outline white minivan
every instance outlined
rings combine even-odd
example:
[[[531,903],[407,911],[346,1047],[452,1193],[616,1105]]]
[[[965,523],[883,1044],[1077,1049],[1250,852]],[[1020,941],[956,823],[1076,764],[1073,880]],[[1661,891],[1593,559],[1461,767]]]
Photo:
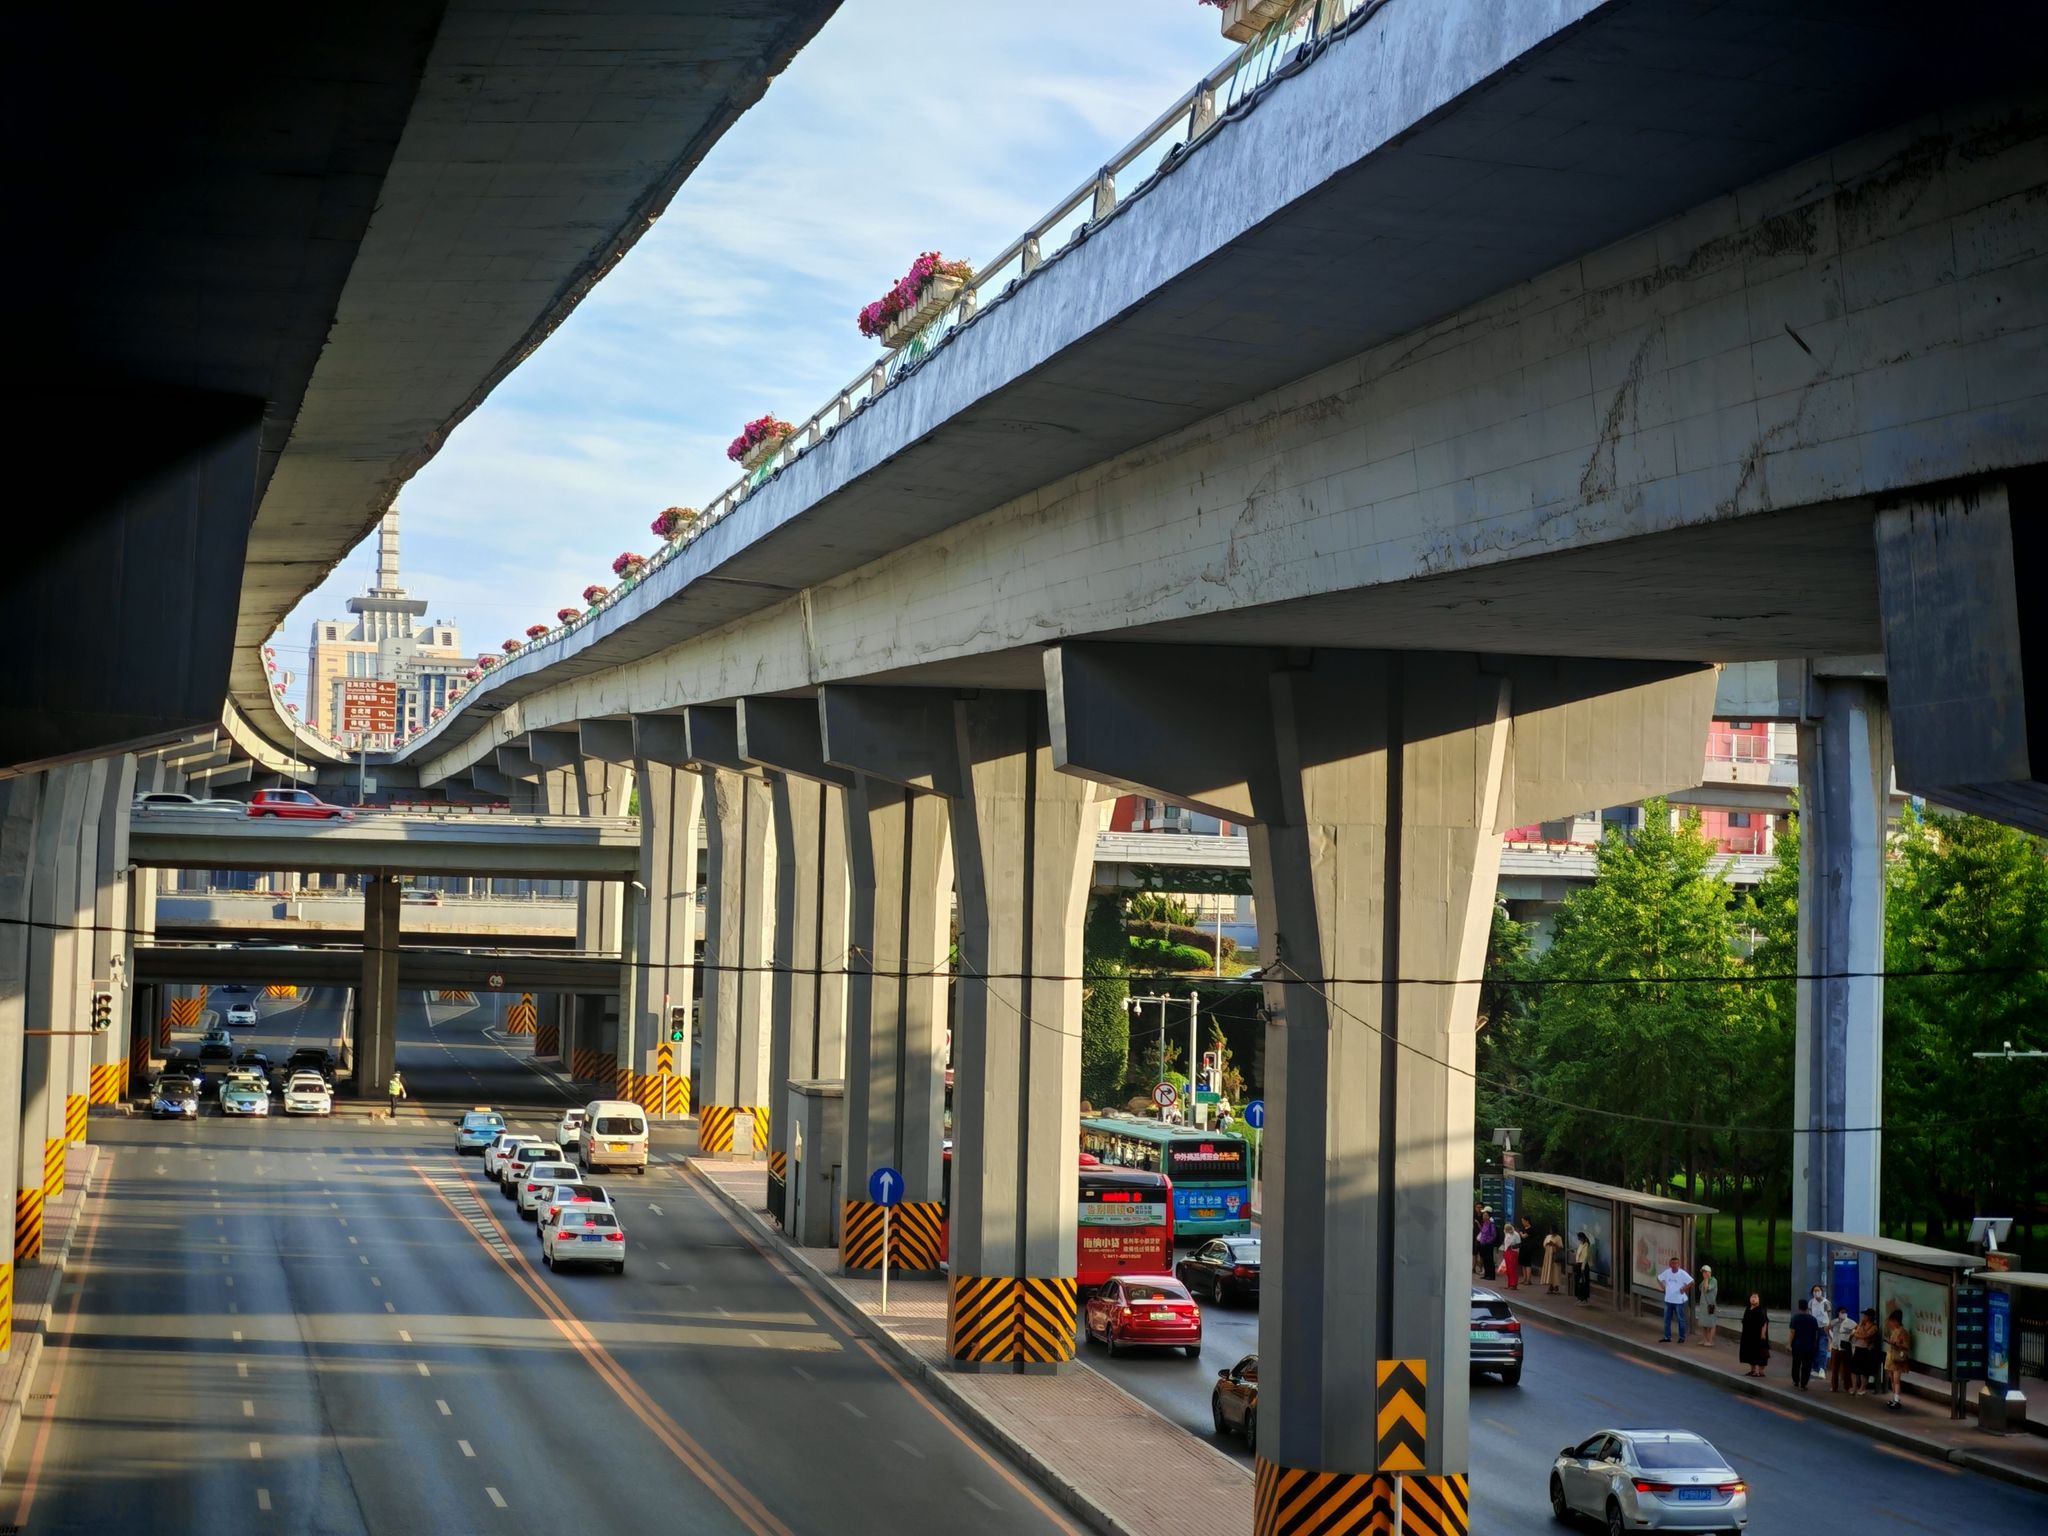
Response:
[[[648,1159],[648,1128],[644,1110],[635,1102],[622,1100],[599,1100],[588,1103],[577,1153],[583,1168],[590,1173],[605,1168],[630,1168],[644,1174]]]

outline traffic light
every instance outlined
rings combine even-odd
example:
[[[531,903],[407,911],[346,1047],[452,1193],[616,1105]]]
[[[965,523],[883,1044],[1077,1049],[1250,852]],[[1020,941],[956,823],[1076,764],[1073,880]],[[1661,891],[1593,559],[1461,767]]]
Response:
[[[688,1023],[688,1011],[686,1007],[677,1006],[670,1009],[669,1026],[669,1041],[674,1044],[680,1044],[686,1042]]]
[[[1211,1075],[1217,1071],[1219,1063],[1217,1052],[1207,1051],[1202,1054],[1202,1071],[1205,1076]]]
[[[112,1024],[113,1006],[113,994],[109,991],[96,991],[92,994],[91,1011],[91,1028],[94,1033],[104,1033],[110,1030]]]

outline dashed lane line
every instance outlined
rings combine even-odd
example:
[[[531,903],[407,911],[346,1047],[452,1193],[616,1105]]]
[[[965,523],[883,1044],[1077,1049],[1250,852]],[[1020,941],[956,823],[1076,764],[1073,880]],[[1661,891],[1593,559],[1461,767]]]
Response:
[[[508,1507],[507,1502],[496,1487],[487,1485],[485,1491],[494,1505],[501,1510]]]
[[[266,1512],[270,1511],[272,1507],[270,1494],[267,1488],[257,1488],[256,1493],[256,1501],[259,1511]]]

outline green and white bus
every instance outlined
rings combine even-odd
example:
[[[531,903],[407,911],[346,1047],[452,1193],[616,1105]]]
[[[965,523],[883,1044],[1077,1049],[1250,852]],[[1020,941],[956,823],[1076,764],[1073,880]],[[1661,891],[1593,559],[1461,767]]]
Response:
[[[1164,1175],[1172,1184],[1176,1240],[1247,1234],[1251,1230],[1247,1146],[1237,1135],[1164,1124],[1135,1116],[1118,1114],[1081,1119],[1081,1150],[1106,1165],[1126,1167]]]

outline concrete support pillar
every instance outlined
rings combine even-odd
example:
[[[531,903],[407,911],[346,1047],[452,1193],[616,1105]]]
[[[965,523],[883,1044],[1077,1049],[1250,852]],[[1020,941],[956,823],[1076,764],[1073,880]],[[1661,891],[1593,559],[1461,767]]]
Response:
[[[17,1245],[0,1253],[0,1354],[11,1348],[13,1267],[20,1248],[20,1216],[25,1197],[23,1163],[23,1078],[30,929],[37,820],[47,775],[35,774],[0,780],[0,1188],[17,1190]],[[36,1221],[41,1221],[40,1187],[31,1203]]]
[[[160,869],[137,869],[128,877],[126,888],[130,991],[128,999],[116,998],[116,1029],[126,1050],[126,1090],[130,1095],[144,1092],[149,1085],[159,1029],[169,1005],[163,988],[132,986],[134,949],[154,943]],[[126,835],[124,820],[123,849]]]
[[[687,766],[680,721],[649,717],[628,725],[640,808],[641,866],[645,897],[636,907],[638,964],[634,970],[632,1000],[636,1038],[645,1044],[639,1070],[653,1075],[649,1111],[665,1116],[687,1116],[694,1108],[691,1056],[698,920],[696,835],[702,812],[702,779]],[[675,1021],[681,1023],[682,1041],[671,1041]]]
[[[1799,956],[1797,989],[1793,1165],[1794,1231],[1879,1232],[1881,1155],[1885,856],[1890,760],[1883,681],[1817,677],[1809,683],[1808,714],[1799,729],[1800,827]],[[1795,1238],[1792,1295],[1827,1281],[1825,1246]]]
[[[754,699],[738,705],[738,744],[742,759],[774,771],[769,781],[777,861],[776,908],[770,1002],[768,1210],[786,1225],[787,1175],[795,1134],[785,1105],[790,1081],[836,1081],[846,1076],[850,882],[847,790],[856,776],[823,762],[816,705],[810,700]],[[845,1169],[843,1149],[833,1148],[829,1154]]]
[[[954,1032],[954,1171],[950,1216],[948,1356],[956,1370],[1054,1370],[1072,1357],[1077,1323],[1075,1276],[1082,914],[1107,803],[1095,783],[1055,772],[1043,697],[1034,693],[985,693],[961,700],[935,690],[825,688],[819,696],[826,754],[830,760],[946,797],[959,904],[959,973]],[[870,816],[878,887],[884,860],[917,849],[917,829]],[[915,894],[906,893],[905,914],[916,913]],[[886,968],[877,933],[876,970]]]
[[[499,770],[519,782],[532,782],[534,803],[540,815],[559,816],[571,814],[575,799],[574,777],[566,767],[542,772],[524,749],[499,748],[496,755]],[[533,1052],[539,1057],[555,1056],[566,1070],[574,1076],[579,1045],[577,1007],[573,994],[555,994],[539,1003],[541,1017],[548,1022],[537,1022]],[[583,882],[571,883],[578,903],[577,948],[583,948],[586,932]]]
[[[385,871],[364,877],[363,900],[362,980],[357,994],[354,1021],[354,1089],[357,1098],[372,1102],[382,1097],[395,1066],[396,1019],[399,1003],[398,973],[402,903],[398,877]]]
[[[736,712],[730,708],[691,706],[683,716],[689,756],[702,767],[708,840],[708,874],[701,1066],[697,1084],[700,1149],[707,1154],[750,1156],[765,1149],[773,1114],[768,1095],[770,974],[775,876],[772,809],[766,774],[747,768],[738,752]]]
[[[1420,1360],[1428,1383],[1427,1428],[1408,1498],[1463,1507],[1468,1463],[1467,1224],[1472,1185],[1474,1019],[1503,829],[1589,805],[1627,803],[1696,778],[1714,693],[1708,669],[1424,653],[1318,653],[1306,661],[1273,653],[1077,645],[1047,653],[1050,700],[1059,766],[1250,823],[1253,881],[1266,937],[1267,1010],[1258,1530],[1293,1529],[1275,1511],[1308,1499],[1332,1528],[1391,1507],[1392,1483],[1376,1470],[1376,1363]],[[1169,706],[1156,680],[1169,672],[1198,674],[1254,705],[1226,726]]]
[[[16,1263],[28,1262],[40,1257],[43,1204],[63,1192],[66,1166],[65,1097],[68,1090],[68,1040],[48,1032],[70,1027],[76,983],[78,848],[90,775],[83,765],[75,765],[47,771],[33,849],[26,1000],[26,1035],[22,1049],[16,1237]]]
[[[118,789],[122,779],[119,757],[96,759],[78,766],[83,780],[78,840],[70,855],[74,859],[70,996],[70,1012],[54,1026],[67,1031],[88,1031],[93,991],[111,983],[107,969],[101,968],[103,951],[110,965],[111,953],[104,950],[108,936],[96,932],[100,908],[101,850],[102,830],[108,819],[107,802],[110,777]],[[60,1134],[67,1145],[82,1144],[86,1139],[95,1038],[87,1032],[55,1036],[54,1060],[61,1064],[63,1126]],[[124,796],[120,806],[124,822],[127,801]]]

